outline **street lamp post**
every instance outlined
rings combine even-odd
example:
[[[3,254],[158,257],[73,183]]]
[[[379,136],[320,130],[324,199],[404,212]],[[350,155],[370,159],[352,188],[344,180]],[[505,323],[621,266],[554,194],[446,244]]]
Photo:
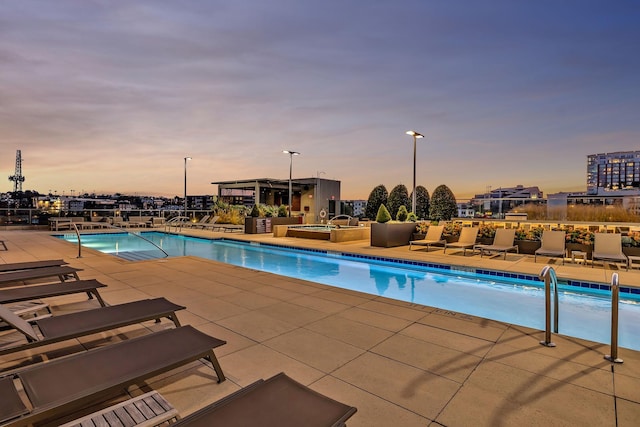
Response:
[[[412,203],[412,208],[411,212],[415,214],[416,210],[416,146],[416,142],[418,138],[423,138],[423,135],[413,130],[410,130],[405,133],[412,136],[413,136],[413,180]]]
[[[189,157],[185,157],[184,160],[184,214],[186,218],[187,214],[187,161],[191,160],[193,158]]]
[[[326,174],[326,172],[322,171],[317,171],[317,175],[316,192],[315,190],[316,195],[316,199],[315,203],[316,209],[316,221],[319,216],[322,208],[321,204],[321,200],[320,183],[320,175],[322,174]]]
[[[295,151],[289,150],[283,150],[283,153],[288,154],[289,154],[290,158],[290,168],[289,179],[288,198],[289,196],[288,203],[288,216],[291,217],[292,201],[292,159],[294,155],[300,155],[300,153]]]

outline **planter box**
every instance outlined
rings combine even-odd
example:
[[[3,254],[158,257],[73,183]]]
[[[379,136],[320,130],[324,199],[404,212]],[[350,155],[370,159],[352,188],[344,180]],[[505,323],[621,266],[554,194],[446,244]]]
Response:
[[[413,233],[412,236],[412,241],[420,240],[424,240],[426,236],[426,234],[420,233]]]
[[[541,241],[523,240],[515,240],[514,244],[518,246],[518,252],[521,254],[534,254],[536,250],[541,247]]]
[[[408,245],[416,226],[414,222],[399,222],[395,223],[391,222],[385,223],[378,223],[376,222],[371,224],[371,246],[380,247],[395,247]]]
[[[459,240],[459,236],[458,235],[454,236],[452,235],[448,235],[446,236],[442,236],[446,243],[453,243],[458,241]]]
[[[274,225],[302,224],[302,217],[272,217],[268,218],[260,217],[246,217],[245,219],[244,230],[245,234],[256,234],[271,233]]]
[[[490,245],[493,244],[494,238],[477,238],[476,241],[477,245],[478,244]]]
[[[576,243],[568,243],[566,244],[567,256],[571,258],[571,252],[574,251],[581,251],[586,253],[587,255],[587,259],[590,260],[592,259],[593,245],[588,245]]]
[[[640,256],[640,247],[623,247],[622,249],[624,254],[628,256]]]

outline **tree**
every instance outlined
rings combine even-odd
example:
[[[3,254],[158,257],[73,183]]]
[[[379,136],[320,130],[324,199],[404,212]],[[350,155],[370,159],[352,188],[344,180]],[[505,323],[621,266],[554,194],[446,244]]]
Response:
[[[377,185],[371,192],[369,196],[365,210],[365,216],[370,219],[376,218],[379,209],[381,205],[386,204],[388,199],[388,193],[386,187],[383,185]]]
[[[405,207],[411,205],[409,198],[407,189],[405,185],[399,184],[393,188],[389,195],[388,200],[386,204],[390,213],[394,217],[396,216],[400,207],[404,205]]]
[[[430,197],[427,189],[423,186],[416,186],[416,202],[415,213],[418,219],[429,219],[429,209]],[[411,200],[412,200],[413,195],[412,193]]]
[[[449,220],[457,214],[457,206],[454,194],[452,192],[446,185],[439,185],[434,191],[431,198],[430,209],[430,218],[433,220]]]
[[[391,220],[392,218],[388,210],[384,204],[381,204],[378,210],[376,217],[376,222],[381,223],[385,223]]]
[[[399,221],[403,222],[407,220],[409,214],[407,209],[405,205],[401,205],[396,216],[396,220]]]

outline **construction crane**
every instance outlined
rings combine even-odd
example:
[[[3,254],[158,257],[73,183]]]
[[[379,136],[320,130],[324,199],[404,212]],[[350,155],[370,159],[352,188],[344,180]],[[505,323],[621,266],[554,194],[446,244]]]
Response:
[[[25,180],[25,178],[22,174],[22,165],[21,150],[16,150],[16,160],[15,171],[14,175],[8,177],[9,181],[14,181],[13,192],[22,192],[22,184]]]

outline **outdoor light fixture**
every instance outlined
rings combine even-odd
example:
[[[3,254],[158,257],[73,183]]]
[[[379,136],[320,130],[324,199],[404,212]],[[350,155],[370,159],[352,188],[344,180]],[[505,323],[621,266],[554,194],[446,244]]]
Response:
[[[288,198],[289,196],[288,205],[288,216],[291,217],[292,199],[292,159],[294,155],[300,155],[300,153],[295,151],[289,150],[283,150],[283,153],[291,155],[290,156],[290,163],[289,184],[289,190]]]
[[[185,157],[184,160],[184,214],[186,218],[187,214],[187,161],[192,160],[192,158],[190,157]]]
[[[413,146],[413,180],[412,203],[412,207],[411,211],[415,214],[416,210],[416,142],[418,138],[423,138],[423,135],[413,130],[410,130],[405,133],[412,136],[413,136],[414,145]]]

